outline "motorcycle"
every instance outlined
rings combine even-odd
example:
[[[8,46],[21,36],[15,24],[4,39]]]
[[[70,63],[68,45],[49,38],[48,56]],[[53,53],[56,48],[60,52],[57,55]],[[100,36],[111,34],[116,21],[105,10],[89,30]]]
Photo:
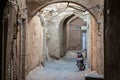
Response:
[[[77,66],[79,69],[79,71],[81,71],[85,70],[85,65],[81,57],[80,60],[77,60]]]

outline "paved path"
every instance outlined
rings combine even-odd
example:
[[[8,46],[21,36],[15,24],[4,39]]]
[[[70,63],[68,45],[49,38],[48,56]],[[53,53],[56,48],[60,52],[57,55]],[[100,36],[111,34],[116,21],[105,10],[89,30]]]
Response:
[[[42,68],[38,67],[37,68],[33,70],[27,75],[26,80],[85,80],[84,78],[85,74],[89,71],[88,70],[82,71],[78,71],[78,69],[76,65],[76,58],[72,56],[72,57],[68,55],[66,56],[60,60],[55,61],[55,60],[50,61],[45,63],[45,67]]]

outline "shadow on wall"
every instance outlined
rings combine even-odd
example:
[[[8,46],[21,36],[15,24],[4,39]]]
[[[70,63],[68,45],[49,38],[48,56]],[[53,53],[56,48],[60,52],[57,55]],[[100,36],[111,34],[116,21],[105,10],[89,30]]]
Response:
[[[1,25],[0,30],[1,34],[0,35],[0,54],[1,52],[0,57],[0,80],[2,80],[3,73],[2,75],[3,70],[4,69],[2,69],[4,64],[2,64],[3,54],[4,54],[3,51],[4,48],[5,50],[5,46],[3,49],[3,44],[2,46],[3,42],[2,39],[3,41],[3,20],[2,22],[3,16],[3,12],[5,8],[5,6],[7,2],[7,0],[2,1],[2,0],[0,2],[0,7],[1,5],[0,10],[1,8],[0,13],[0,27]],[[7,29],[6,28],[6,30],[7,30]]]

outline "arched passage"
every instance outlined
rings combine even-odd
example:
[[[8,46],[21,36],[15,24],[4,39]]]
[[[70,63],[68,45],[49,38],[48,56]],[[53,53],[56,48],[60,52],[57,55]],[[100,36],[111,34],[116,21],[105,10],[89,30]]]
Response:
[[[90,61],[88,63],[90,63],[89,67],[90,66],[90,68],[92,68],[92,70],[98,70],[96,69],[97,66],[96,66],[97,64],[96,64],[97,62],[95,62],[95,68],[92,68],[94,64],[92,66],[91,63],[92,63],[92,61],[96,60],[96,57],[94,57],[94,59],[92,60],[93,57],[94,56],[94,54],[91,54],[87,56],[90,56],[90,59],[87,60]],[[96,21],[94,20],[94,18],[92,18],[93,19],[94,23],[87,22],[90,24],[88,25],[89,27],[88,28],[90,28],[90,31],[89,31],[91,33],[92,32],[92,27],[90,27],[92,25],[92,26],[95,25],[94,27],[96,27],[97,28],[97,24],[96,24]],[[53,25],[57,23],[54,23],[54,21],[52,21],[54,18],[53,19],[52,18],[49,20],[48,21],[50,21],[52,23],[52,25],[48,22],[48,24],[47,25],[48,27],[51,27],[51,29],[54,29],[55,26]],[[94,37],[93,35],[90,35],[89,37],[91,41],[88,42],[90,45],[95,43],[92,43],[93,38],[92,37]],[[90,53],[92,53],[91,47],[94,48],[94,46],[89,46],[90,48],[89,48],[90,50],[89,51]],[[58,44],[54,44],[54,46],[52,48]],[[55,52],[55,50],[52,50],[53,52]],[[57,55],[57,57],[59,58],[59,55]],[[66,21],[65,19],[66,22],[68,22],[69,20]],[[60,27],[57,25],[57,27]],[[97,31],[94,31],[94,32],[97,32]],[[49,38],[49,35],[47,36]],[[67,2],[65,2],[66,4]],[[52,14],[50,13],[50,15]],[[47,16],[48,18],[49,16]],[[47,22],[47,20],[45,22]],[[92,34],[94,34],[93,32]],[[45,7],[43,8],[44,9]],[[41,11],[41,10],[38,10]],[[52,12],[52,11],[49,11]],[[52,41],[55,42],[55,41]],[[92,58],[91,58],[92,55]],[[48,24],[50,24],[48,25]],[[58,50],[56,49],[56,50]],[[96,51],[94,53],[95,53]],[[59,3],[59,2],[58,2]],[[60,3],[61,3],[61,2]],[[63,2],[64,3],[64,2]],[[55,4],[55,3],[54,3]],[[51,4],[52,5],[52,4]],[[49,5],[48,5],[49,6]],[[64,11],[63,11],[64,12]],[[40,12],[41,13],[41,12]],[[64,21],[63,21],[64,22]],[[96,25],[95,24],[96,24]],[[50,25],[50,26],[49,26]],[[95,29],[96,30],[96,29]],[[96,33],[97,34],[97,33]],[[56,34],[57,35],[57,34]],[[96,37],[95,37],[96,38]],[[92,38],[92,39],[91,38]],[[49,40],[49,39],[48,39]],[[57,41],[57,40],[56,40]],[[94,42],[94,41],[93,41]],[[95,44],[96,45],[96,44]],[[51,47],[51,46],[50,47]],[[47,51],[47,50],[46,50]],[[53,55],[53,54],[52,54]],[[55,57],[56,57],[56,56]]]
[[[105,34],[105,38],[106,42],[105,41],[106,48],[105,46],[106,51],[105,60],[105,79],[108,80],[119,79],[119,73],[120,75],[119,71],[120,73],[119,69],[120,71],[119,66],[119,49],[120,51],[119,46],[120,41],[119,38],[119,29],[120,31],[119,26],[120,24],[115,24],[120,22],[118,21],[120,20],[118,16],[119,16],[119,8],[120,4],[119,6],[120,1],[118,0],[105,0],[106,9],[105,10],[105,17],[106,15],[105,22],[106,26],[104,30],[106,30]],[[0,4],[4,5],[3,2],[5,2],[5,4],[7,0],[2,1],[2,0],[0,2]],[[19,79],[17,80],[22,80],[19,77],[13,80]],[[2,75],[4,76],[4,79],[2,80],[5,80],[6,75]],[[15,14],[14,16],[16,15],[16,14],[17,13],[13,13],[11,14]],[[100,46],[103,41],[99,41],[101,42],[100,44]],[[46,0],[44,1],[48,1],[50,0]],[[4,9],[3,7],[0,8]],[[4,11],[2,10],[1,10],[2,12]],[[0,30],[2,30],[1,27]],[[6,29],[5,29],[6,31],[8,30]],[[4,46],[0,47],[3,48],[3,47]],[[3,64],[5,64],[4,61]],[[3,65],[2,67],[4,68]],[[32,0],[28,0],[30,1]],[[101,0],[97,0],[99,1]],[[2,21],[0,22],[2,23]],[[2,26],[2,24],[0,25]],[[4,32],[3,30],[2,32]],[[100,36],[100,33],[99,34]],[[6,42],[5,43],[6,45]],[[101,68],[101,65],[100,66]],[[5,67],[6,69],[6,66]]]
[[[63,34],[63,38],[62,45],[64,46],[61,47],[63,51],[61,53],[61,57],[65,56],[66,51],[67,52],[68,38],[68,29],[70,28],[67,27],[67,23],[71,18],[75,16],[76,15],[72,14],[71,15],[63,19],[60,23],[60,29],[62,30]]]
[[[16,13],[14,13],[14,10],[12,14],[14,15],[14,14],[16,14]],[[12,24],[14,24],[13,22]],[[34,34],[36,34],[35,32]],[[30,56],[32,58],[32,56]],[[23,66],[24,69],[24,66]],[[24,73],[24,72],[21,72]],[[30,17],[30,15],[29,16]],[[22,69],[20,68],[20,69]],[[40,5],[39,5],[40,6]],[[23,61],[24,62],[24,61]],[[23,74],[24,75],[24,74]],[[24,77],[24,76],[23,77]]]

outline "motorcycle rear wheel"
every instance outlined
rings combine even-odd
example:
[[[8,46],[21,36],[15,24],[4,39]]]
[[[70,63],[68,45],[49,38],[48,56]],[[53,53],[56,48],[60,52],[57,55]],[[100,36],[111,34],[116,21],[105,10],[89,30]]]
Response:
[[[79,70],[83,70],[81,71],[85,70],[85,65],[84,64],[80,64]]]

